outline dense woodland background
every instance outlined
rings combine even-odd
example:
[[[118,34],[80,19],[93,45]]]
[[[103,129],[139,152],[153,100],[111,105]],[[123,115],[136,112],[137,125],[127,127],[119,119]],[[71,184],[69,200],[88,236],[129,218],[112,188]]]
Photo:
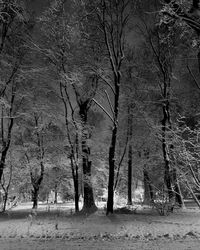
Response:
[[[172,211],[175,205],[184,206],[184,198],[192,196],[200,207],[198,196],[200,190],[199,161],[199,150],[200,84],[199,80],[200,64],[199,39],[200,26],[198,1],[118,0],[52,0],[47,1],[0,0],[0,144],[1,150],[0,171],[2,211],[6,210],[6,205],[11,199],[21,201],[33,200],[33,208],[37,208],[38,200],[47,201],[50,193],[54,191],[56,203],[58,195],[64,200],[74,199],[75,211],[79,211],[79,198],[83,199],[83,212],[97,210],[96,202],[101,199],[107,199],[107,214],[113,213],[115,196],[123,198],[129,206],[136,199],[135,192],[139,185],[145,191],[140,197],[143,203],[158,207],[161,213]]]

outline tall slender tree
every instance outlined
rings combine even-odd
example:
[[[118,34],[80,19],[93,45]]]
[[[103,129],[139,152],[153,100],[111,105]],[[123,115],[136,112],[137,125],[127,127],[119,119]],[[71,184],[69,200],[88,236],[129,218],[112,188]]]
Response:
[[[120,92],[122,77],[121,73],[122,65],[124,59],[125,37],[126,28],[129,16],[129,6],[130,1],[126,0],[118,1],[110,1],[104,0],[100,2],[97,12],[99,23],[99,27],[102,32],[104,37],[104,41],[106,48],[110,66],[113,76],[112,83],[110,85],[114,101],[113,100],[113,105],[110,101],[111,99],[109,96],[108,99],[111,107],[112,113],[111,119],[113,124],[110,147],[109,148],[109,169],[108,192],[107,211],[107,215],[113,213],[114,191],[115,167],[116,148],[117,142],[118,121],[119,111],[119,102]]]

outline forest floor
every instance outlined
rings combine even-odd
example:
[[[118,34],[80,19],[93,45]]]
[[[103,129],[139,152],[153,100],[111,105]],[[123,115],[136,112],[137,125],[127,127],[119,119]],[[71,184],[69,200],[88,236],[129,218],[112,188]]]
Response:
[[[115,250],[123,249],[154,250],[161,249],[165,250],[170,249],[176,250],[193,249],[200,249],[200,211],[194,206],[189,205],[187,209],[177,210],[168,216],[159,216],[156,211],[146,207],[139,206],[135,212],[130,214],[124,213],[116,213],[106,217],[104,209],[100,209],[92,215],[74,215],[72,209],[73,203],[53,205],[48,206],[44,204],[40,204],[36,215],[31,214],[31,203],[20,204],[20,205],[6,213],[0,215],[0,250],[47,250],[82,250],[95,249],[104,250],[108,249]]]

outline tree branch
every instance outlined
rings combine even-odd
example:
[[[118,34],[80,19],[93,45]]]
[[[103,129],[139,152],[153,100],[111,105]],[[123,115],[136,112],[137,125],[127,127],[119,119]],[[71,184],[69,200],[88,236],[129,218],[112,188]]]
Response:
[[[104,90],[105,93],[110,106],[113,116],[114,116],[115,112],[114,114],[114,109],[109,96],[106,90]]]
[[[114,118],[106,111],[104,107],[100,104],[93,98],[92,100],[93,100],[96,105],[97,103],[97,107],[98,105],[103,111],[110,119],[113,123],[114,125],[115,123]]]
[[[187,65],[188,73],[189,71],[190,75],[192,78],[197,88],[200,90],[200,86],[194,75],[189,66],[190,65]]]

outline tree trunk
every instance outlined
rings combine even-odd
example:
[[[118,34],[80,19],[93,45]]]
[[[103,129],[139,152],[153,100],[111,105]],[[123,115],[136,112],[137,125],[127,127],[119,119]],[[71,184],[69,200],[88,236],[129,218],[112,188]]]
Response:
[[[83,205],[83,209],[89,210],[92,209],[96,209],[96,206],[94,201],[93,190],[92,185],[90,180],[91,178],[91,161],[88,161],[87,163],[86,159],[83,159],[83,165],[84,183],[84,194]]]
[[[129,141],[128,158],[128,198],[127,205],[132,205],[132,138],[133,130],[132,113],[132,105],[129,105],[128,110],[128,133]]]
[[[180,187],[179,182],[178,184],[178,180],[175,184],[175,199],[176,203],[178,203],[181,208],[185,207],[184,202],[184,201]]]
[[[0,169],[0,181],[1,181],[5,165],[6,158],[10,143],[8,143],[8,147],[7,145],[3,150],[1,154]]]
[[[89,138],[89,132],[87,128],[87,113],[88,109],[87,104],[87,100],[80,105],[80,109],[79,111],[82,123],[82,140],[81,144],[82,150],[82,158],[83,178],[83,188],[84,196],[83,203],[83,207],[82,211],[87,212],[92,212],[97,210],[94,199],[92,184],[91,179],[91,167],[92,163],[89,159],[90,155],[90,148],[88,145],[87,141]]]
[[[37,209],[38,205],[38,201],[39,189],[38,187],[34,186],[32,192],[32,197],[33,205],[32,209]]]
[[[128,159],[128,198],[127,205],[132,205],[132,145],[130,144],[129,143]]]
[[[114,188],[115,168],[115,153],[116,149],[117,133],[118,124],[117,126],[118,119],[119,107],[120,84],[120,75],[119,71],[117,75],[114,74],[115,89],[114,104],[114,122],[113,126],[111,142],[109,150],[109,171],[108,190],[107,210],[106,214],[113,213],[114,197]]]
[[[74,166],[73,158],[72,156],[70,157],[71,163],[71,167],[73,180],[74,188],[74,192],[75,208],[75,212],[78,212],[79,210],[79,179],[78,170],[78,166]]]
[[[55,191],[54,204],[57,204],[57,198],[58,194],[57,189],[57,185],[55,185]]]
[[[174,184],[175,198],[175,202],[178,203],[179,206],[183,208],[184,207],[185,207],[183,198],[179,183],[177,176],[176,168],[175,170],[174,168],[173,173]]]
[[[186,184],[188,188],[191,193],[194,200],[199,208],[200,208],[200,201],[199,200],[193,191],[192,187],[191,186],[187,180],[186,179]]]
[[[115,161],[115,149],[116,145],[117,129],[116,125],[115,125],[113,130],[112,137],[111,145],[109,149],[109,175],[108,188],[108,192],[107,209],[107,216],[109,213],[113,213],[114,197],[114,179]]]
[[[77,177],[74,183],[74,190],[75,204],[75,212],[78,212],[79,210],[79,185]]]
[[[40,164],[40,170],[41,170],[39,178],[38,176],[36,176],[34,177],[32,172],[30,173],[31,175],[31,180],[33,188],[32,193],[33,209],[37,209],[38,203],[38,199],[39,191],[41,184],[43,180],[44,172],[44,166],[42,162]]]
[[[169,105],[168,101],[164,104],[163,108],[163,112],[162,129],[162,147],[164,163],[164,181],[167,188],[169,200],[169,202],[172,202],[174,194],[172,188],[172,184],[170,172],[170,165],[169,158],[168,147],[166,139],[166,134],[167,124],[169,120]]]
[[[5,192],[3,202],[3,207],[2,212],[5,212],[6,210],[7,201],[8,197],[8,192]]]
[[[115,166],[116,143],[117,139],[118,121],[119,105],[119,101],[121,81],[121,73],[122,63],[125,57],[124,58],[125,39],[124,39],[127,22],[128,15],[127,14],[129,6],[129,0],[126,4],[122,1],[115,1],[114,5],[110,0],[110,4],[105,1],[101,1],[101,13],[96,14],[99,16],[100,26],[103,32],[105,41],[105,45],[107,49],[109,59],[111,68],[113,75],[113,85],[108,84],[111,87],[114,98],[114,104],[112,105],[109,97],[108,100],[111,106],[112,114],[110,117],[113,123],[112,135],[111,136],[111,141],[109,149],[109,168],[108,187],[108,191],[107,210],[106,214],[113,213],[114,193]]]
[[[0,165],[0,183],[1,181],[5,165],[7,154],[8,151],[10,146],[11,140],[12,129],[14,124],[14,118],[12,117],[12,113],[14,102],[16,91],[15,87],[13,85],[12,88],[12,95],[10,105],[10,118],[8,128],[6,142],[3,134],[2,136],[1,141],[2,139],[2,146],[3,146],[1,154]],[[1,128],[3,133],[4,130],[2,126]],[[3,120],[2,121],[2,125],[3,127]],[[3,117],[1,118],[3,119]]]
[[[149,206],[149,204],[154,202],[154,196],[153,187],[152,187],[148,172],[147,171],[145,168],[145,166],[143,170],[144,180],[144,204],[148,204]]]

